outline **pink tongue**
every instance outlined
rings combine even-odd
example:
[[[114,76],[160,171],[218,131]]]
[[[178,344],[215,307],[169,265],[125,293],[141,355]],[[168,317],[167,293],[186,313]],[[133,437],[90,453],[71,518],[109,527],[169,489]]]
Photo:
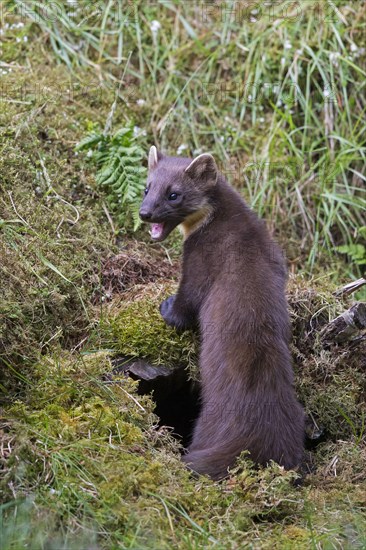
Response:
[[[162,234],[163,234],[164,224],[162,223],[155,223],[151,225],[151,237],[155,239],[161,238]]]

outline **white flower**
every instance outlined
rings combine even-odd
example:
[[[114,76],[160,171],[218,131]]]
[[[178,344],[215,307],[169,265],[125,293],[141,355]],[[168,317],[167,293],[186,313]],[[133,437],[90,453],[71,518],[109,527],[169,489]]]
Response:
[[[292,45],[289,40],[286,40],[284,44],[284,48],[287,49],[291,49],[292,47]]]
[[[142,106],[146,104],[146,101],[143,99],[138,99],[136,102],[138,106]]]
[[[155,20],[153,20],[150,25],[150,28],[153,34],[156,35],[161,27],[161,25],[159,21]]]
[[[358,49],[357,45],[356,44],[352,42],[350,48],[352,52],[356,52]]]
[[[89,157],[89,158],[93,156],[93,151],[91,150],[90,149],[87,153],[87,157]]]
[[[330,90],[328,89],[330,88],[325,88],[324,87],[323,92],[324,97],[329,97],[331,94]]]
[[[257,22],[257,19],[255,17],[251,16],[250,19],[251,22],[253,23]]]
[[[178,153],[176,154],[181,155],[184,150],[188,149],[188,145],[186,144],[182,144],[178,147],[177,152]]]
[[[142,130],[140,127],[136,126],[134,126],[134,130],[133,131],[134,137],[143,136],[147,135],[146,134],[146,130]]]
[[[329,59],[332,64],[337,67],[338,67],[338,58],[340,57],[340,53],[338,52],[331,52],[329,55]]]
[[[281,60],[281,65],[284,66],[286,62],[286,61],[285,57],[282,57]]]
[[[23,39],[24,42],[27,42],[28,40],[28,36],[24,36]]]

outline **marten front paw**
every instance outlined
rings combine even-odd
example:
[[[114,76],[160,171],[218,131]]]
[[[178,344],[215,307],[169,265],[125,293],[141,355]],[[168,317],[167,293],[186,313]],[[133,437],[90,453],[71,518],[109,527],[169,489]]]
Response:
[[[161,303],[160,308],[160,312],[163,318],[168,325],[175,328],[179,331],[183,331],[189,329],[194,328],[196,322],[194,317],[191,312],[189,314],[186,310],[182,310],[181,305],[176,303],[176,294],[168,298]]]
[[[175,295],[173,295],[164,300],[160,305],[160,312],[163,318],[168,325],[173,327],[177,326],[176,320],[173,313],[173,307],[175,299]]]

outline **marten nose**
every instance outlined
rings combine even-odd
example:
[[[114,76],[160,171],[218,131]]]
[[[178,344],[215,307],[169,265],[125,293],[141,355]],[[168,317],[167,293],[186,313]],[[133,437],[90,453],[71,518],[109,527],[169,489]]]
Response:
[[[146,221],[150,220],[152,216],[151,212],[150,212],[146,210],[141,209],[139,213],[141,219],[145,221]]]

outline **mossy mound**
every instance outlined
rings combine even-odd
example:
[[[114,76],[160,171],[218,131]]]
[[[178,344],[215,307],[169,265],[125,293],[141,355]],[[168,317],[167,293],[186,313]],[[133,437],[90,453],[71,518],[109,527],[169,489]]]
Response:
[[[291,315],[293,322],[293,337],[292,348],[295,368],[297,392],[308,414],[330,440],[354,438],[363,433],[363,419],[366,414],[365,349],[366,344],[364,339],[343,344],[325,347],[320,338],[320,331],[329,321],[349,307],[352,302],[352,298],[345,299],[335,298],[333,294],[334,286],[314,283],[313,287],[306,286],[302,277],[290,279],[289,286],[289,302]],[[146,285],[138,285],[131,291],[123,294],[123,300],[116,299],[108,305],[101,322],[101,331],[106,344],[120,355],[144,358],[156,365],[189,365],[192,377],[198,377],[199,334],[189,331],[179,334],[165,324],[159,312],[159,304],[168,295],[174,293],[176,286],[171,283],[154,283]]]
[[[169,534],[165,544],[158,547],[168,547],[187,526],[191,525],[192,533],[186,532],[187,540],[206,540],[209,536],[207,530],[194,522],[204,517],[209,500],[221,516],[225,510],[225,492],[222,487],[206,479],[194,481],[179,459],[179,446],[166,430],[157,428],[151,398],[136,395],[136,383],[128,379],[118,383],[102,382],[102,377],[112,369],[108,354],[102,353],[76,357],[66,353],[44,359],[35,366],[35,377],[27,399],[15,403],[7,409],[7,418],[2,427],[2,435],[7,451],[1,457],[1,501],[16,498],[16,502],[8,507],[10,521],[15,506],[23,502],[31,519],[49,516],[56,533],[48,533],[48,537],[60,537],[56,527],[62,520],[64,532],[87,529],[99,534],[106,545],[125,542],[133,538],[152,548]],[[249,519],[259,511],[251,507],[258,491],[266,493],[267,509],[282,510],[288,491],[295,492],[290,483],[293,474],[286,474],[276,466],[267,471],[255,472],[248,461],[246,471],[251,489],[244,502]],[[8,534],[3,547],[8,547],[9,539],[21,541],[22,530]],[[237,487],[230,490],[230,498],[237,499],[239,492]],[[269,475],[273,488],[262,489]],[[187,510],[192,511],[194,516],[190,517]]]
[[[345,547],[365,544],[365,436],[362,428],[365,409],[362,352],[363,341],[323,348],[318,332],[328,320],[348,307],[348,301],[334,300],[332,289],[314,285],[311,291],[295,278],[289,284],[289,298],[293,315],[296,319],[293,345],[298,393],[307,410],[326,431],[326,439],[310,456],[311,472],[297,488],[293,482],[299,475],[274,465],[257,470],[243,454],[228,480],[216,484],[205,477],[193,478],[180,461],[180,446],[165,428],[159,427],[151,397],[138,395],[136,382],[124,377],[111,378],[111,352],[57,352],[35,362],[28,376],[26,391],[5,408],[1,430],[1,499],[7,503],[3,510],[2,546],[7,549],[29,544],[42,548],[84,548],[86,543],[96,548],[241,548],[252,545],[267,548]],[[159,313],[159,303],[177,287],[174,283],[157,281],[146,285],[137,285],[102,306],[100,327],[93,336],[115,353],[145,358],[156,364],[197,364],[198,337],[190,332],[179,334],[165,325]]]
[[[94,93],[80,97],[62,92],[72,84],[69,73],[62,67],[35,64],[32,80],[37,84],[32,85],[28,72],[15,67],[8,75],[2,75],[3,97],[0,106],[0,231],[1,279],[7,282],[1,288],[0,325],[0,360],[2,373],[11,377],[14,383],[14,369],[26,378],[31,362],[58,342],[65,347],[73,347],[84,337],[91,322],[90,298],[99,284],[98,266],[101,258],[115,249],[112,239],[113,235],[93,182],[93,174],[88,172],[83,161],[75,153],[75,145],[90,124],[91,105],[106,111],[114,96],[106,92],[96,100]],[[84,78],[85,87],[93,80],[85,71]],[[20,101],[17,95],[21,90],[23,94]]]
[[[0,492],[2,501],[8,504],[2,508],[2,549],[18,548],[25,544],[41,548],[118,548],[240,548],[258,545],[262,548],[309,548],[312,544],[334,546],[352,541],[362,547],[365,541],[362,480],[355,475],[347,482],[350,466],[357,454],[358,474],[361,470],[361,453],[356,447],[352,454],[342,445],[336,478],[329,464],[334,464],[333,454],[339,447],[328,448],[319,464],[319,468],[303,487],[295,487],[293,481],[298,475],[274,465],[256,470],[244,454],[230,479],[218,484],[204,477],[193,478],[180,461],[178,444],[163,427],[158,429],[151,397],[136,395],[136,382],[126,379],[111,384],[104,376],[112,367],[108,353],[79,355],[62,352],[46,357],[34,367],[35,376],[25,398],[8,406],[2,423],[1,472]],[[347,506],[340,505],[347,490]],[[348,467],[342,469],[343,457],[347,460]]]
[[[107,345],[115,350],[118,354],[135,357],[145,358],[153,364],[171,366],[183,365],[194,369],[197,365],[198,347],[199,339],[198,335],[191,331],[185,331],[179,334],[172,328],[167,326],[160,315],[159,306],[163,299],[175,292],[177,287],[172,283],[165,283],[161,282],[147,285],[136,285],[134,289],[123,295],[123,300],[115,300],[108,308],[108,314],[103,314],[101,322],[101,330]]]
[[[321,331],[330,321],[349,308],[355,297],[338,298],[334,296],[335,286],[323,281],[305,283],[303,277],[297,277],[290,280],[289,287],[289,302],[293,323],[293,342],[292,346],[296,375],[296,382],[298,394],[306,410],[325,432],[326,436],[333,441],[351,438],[353,440],[362,439],[364,431],[364,420],[366,413],[366,383],[365,374],[366,364],[365,360],[366,344],[365,338],[357,338],[342,344],[324,343],[321,338]]]

